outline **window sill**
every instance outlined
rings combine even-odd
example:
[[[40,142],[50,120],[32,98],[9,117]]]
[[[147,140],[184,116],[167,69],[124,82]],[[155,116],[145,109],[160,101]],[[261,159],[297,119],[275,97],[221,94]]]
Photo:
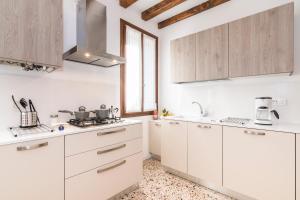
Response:
[[[121,116],[122,118],[137,117],[145,116],[149,116],[154,114],[154,111],[149,111],[147,112],[143,112],[129,113],[122,113]]]

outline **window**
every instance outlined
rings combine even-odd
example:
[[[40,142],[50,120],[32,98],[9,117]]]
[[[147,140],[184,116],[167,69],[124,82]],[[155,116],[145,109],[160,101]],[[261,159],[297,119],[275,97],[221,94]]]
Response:
[[[121,19],[121,56],[126,57],[126,64],[121,65],[121,113],[122,117],[128,117],[148,115],[153,114],[153,111],[157,109],[157,83],[158,81],[157,76],[158,62],[157,53],[158,38],[155,36],[125,21]]]

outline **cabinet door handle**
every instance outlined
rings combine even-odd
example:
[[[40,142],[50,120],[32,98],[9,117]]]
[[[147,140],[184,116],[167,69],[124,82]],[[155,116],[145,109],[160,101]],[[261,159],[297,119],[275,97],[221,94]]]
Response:
[[[179,122],[169,122],[170,125],[179,125]]]
[[[213,128],[209,125],[199,125],[196,127],[206,129],[210,129]]]
[[[124,160],[112,166],[110,166],[106,168],[97,170],[98,175],[99,174],[102,173],[106,171],[108,171],[123,165],[126,163],[126,160]]]
[[[261,132],[249,131],[245,130],[244,133],[247,134],[252,135],[265,136],[266,134],[267,133]]]
[[[97,133],[97,136],[101,136],[111,134],[122,132],[125,132],[126,130],[126,128],[122,128],[122,129],[115,130],[113,131],[101,132]]]
[[[110,152],[121,149],[126,147],[126,144],[121,144],[123,145],[120,145],[116,147],[110,149],[98,151],[97,154],[98,155],[99,155]]]
[[[46,143],[42,143],[29,146],[21,146],[17,147],[17,151],[23,151],[32,150],[40,148],[47,146],[48,146],[48,142],[44,142]]]

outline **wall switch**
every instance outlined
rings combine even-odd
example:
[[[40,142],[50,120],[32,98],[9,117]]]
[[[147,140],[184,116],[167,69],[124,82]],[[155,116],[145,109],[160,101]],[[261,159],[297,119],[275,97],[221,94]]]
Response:
[[[283,98],[276,98],[278,99],[273,99],[273,106],[287,106],[288,102],[288,100]]]

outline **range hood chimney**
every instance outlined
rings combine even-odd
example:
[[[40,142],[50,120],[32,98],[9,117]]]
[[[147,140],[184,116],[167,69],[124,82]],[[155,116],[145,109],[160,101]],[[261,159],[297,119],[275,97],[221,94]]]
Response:
[[[63,59],[67,60],[83,63],[105,67],[109,67],[125,63],[125,58],[113,55],[107,53],[107,31],[106,6],[100,3],[95,0],[79,0],[77,6],[77,44],[63,55]]]

